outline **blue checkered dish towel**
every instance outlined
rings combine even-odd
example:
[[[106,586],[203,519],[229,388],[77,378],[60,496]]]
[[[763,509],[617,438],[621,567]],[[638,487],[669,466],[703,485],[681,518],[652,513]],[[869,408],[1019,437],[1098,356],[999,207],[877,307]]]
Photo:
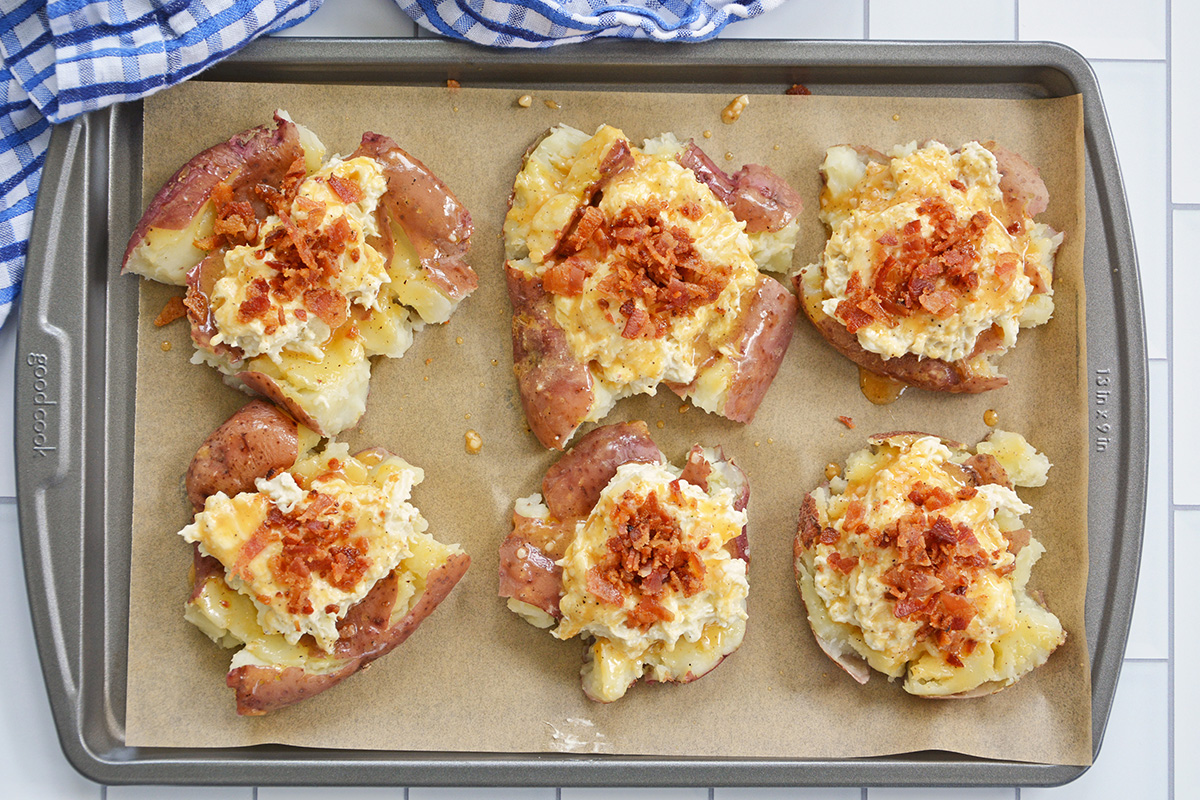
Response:
[[[20,288],[35,200],[52,124],[117,102],[139,98],[186,79],[264,33],[285,28],[304,19],[319,7],[322,0],[104,0],[0,0],[0,324],[6,319]]]
[[[0,0],[0,325],[7,317],[20,290],[35,201],[52,125],[120,101],[140,98],[189,78],[264,33],[281,30],[302,21],[321,6],[320,0]],[[623,4],[599,0],[396,0],[397,4],[423,27],[446,36],[497,47],[542,47],[605,36],[676,41],[699,41],[713,38],[730,22],[755,16],[780,4],[783,0],[629,0]]]
[[[756,16],[781,4],[784,0],[630,0],[626,2],[609,2],[605,0],[395,0],[422,27],[443,35],[498,47],[538,47],[582,41],[602,36],[629,38],[647,38],[662,41],[701,41],[713,38],[730,22]]]

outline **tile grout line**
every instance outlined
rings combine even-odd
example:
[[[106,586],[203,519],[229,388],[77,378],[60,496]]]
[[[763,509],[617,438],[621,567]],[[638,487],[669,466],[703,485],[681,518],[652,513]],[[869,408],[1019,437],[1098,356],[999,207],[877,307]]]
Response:
[[[863,40],[870,40],[870,0],[863,0]]]
[[[1168,483],[1167,558],[1167,626],[1167,729],[1166,733],[1167,787],[1169,800],[1175,798],[1175,740],[1174,733],[1175,711],[1174,689],[1175,615],[1174,611],[1175,593],[1174,566],[1175,562],[1174,459],[1174,380],[1173,359],[1175,351],[1174,342],[1174,308],[1172,299],[1166,306],[1167,388],[1167,434],[1166,438]],[[1166,83],[1165,114],[1166,157],[1165,161],[1167,248],[1165,253],[1166,265],[1166,297],[1173,298],[1174,238],[1173,183],[1172,80],[1172,23],[1171,14],[1172,0],[1165,0],[1165,40],[1164,44]]]
[[[1088,63],[1126,63],[1147,64],[1166,63],[1167,58],[1130,58],[1108,57],[1087,58]]]
[[[1020,0],[1013,0],[1014,4],[1014,22],[1013,41],[1020,41]]]
[[[1174,203],[1169,201],[1169,210],[1178,211],[1189,211],[1200,210],[1200,203]],[[1168,68],[1168,81],[1169,79],[1169,66]],[[1168,90],[1168,98],[1169,96],[1169,88]],[[1170,160],[1168,156],[1168,164]],[[1168,115],[1168,122],[1169,120],[1169,113]]]

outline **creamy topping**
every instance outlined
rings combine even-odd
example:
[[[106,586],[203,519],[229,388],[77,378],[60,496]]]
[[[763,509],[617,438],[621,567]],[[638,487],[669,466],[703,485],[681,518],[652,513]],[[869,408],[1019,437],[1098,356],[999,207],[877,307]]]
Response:
[[[822,258],[824,313],[843,323],[864,349],[891,359],[908,353],[950,361],[964,360],[983,351],[1007,351],[1015,342],[1019,326],[1044,322],[1053,308],[1051,283],[1054,254],[1061,237],[1027,217],[1009,219],[994,155],[975,141],[954,152],[934,141],[923,147],[896,148],[887,163],[865,162],[854,149],[842,146],[829,149],[821,170],[827,182],[821,197],[821,218],[832,230]]]

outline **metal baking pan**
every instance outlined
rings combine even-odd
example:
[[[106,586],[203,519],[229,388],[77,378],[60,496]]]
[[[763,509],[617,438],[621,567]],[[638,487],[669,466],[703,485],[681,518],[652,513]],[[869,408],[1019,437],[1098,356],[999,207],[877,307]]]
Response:
[[[100,783],[488,785],[1054,785],[1077,778],[1086,768],[985,760],[940,751],[855,760],[739,759],[316,750],[279,746],[199,750],[125,746],[124,733],[137,282],[114,280],[126,240],[141,211],[142,104],[132,103],[92,113],[55,129],[45,167],[29,253],[18,343],[15,419],[19,519],[34,627],[55,723],[68,760],[84,774]],[[1093,746],[1098,754],[1110,711],[1130,623],[1141,546],[1147,467],[1147,367],[1139,285],[1131,227],[1114,147],[1096,79],[1083,57],[1061,45],[1036,43],[715,42],[691,47],[615,41],[516,54],[435,40],[292,40],[260,41],[196,78],[213,81],[443,85],[450,77],[475,87],[777,93],[797,81],[822,94],[1036,98],[1083,94],[1085,120],[1087,337],[1092,411],[1086,628],[1091,655]]]

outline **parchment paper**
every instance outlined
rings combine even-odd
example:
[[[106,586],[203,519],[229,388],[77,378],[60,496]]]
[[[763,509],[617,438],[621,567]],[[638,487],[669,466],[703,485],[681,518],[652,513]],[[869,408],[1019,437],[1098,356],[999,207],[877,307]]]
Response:
[[[404,359],[376,361],[366,416],[342,437],[353,446],[383,445],[426,469],[426,481],[413,494],[438,539],[462,543],[474,561],[455,591],[404,645],[331,691],[265,718],[238,718],[224,678],[231,656],[182,619],[192,550],[175,533],[191,519],[180,478],[201,440],[246,400],[208,368],[188,363],[193,351],[183,321],[159,330],[151,322],[176,288],[142,283],[137,382],[134,512],[126,734],[129,745],[221,747],[272,742],[319,747],[445,751],[563,751],[665,755],[842,758],[936,749],[994,758],[1079,765],[1091,763],[1091,698],[1083,616],[1087,567],[1082,115],[1079,97],[1031,101],[755,96],[736,124],[720,122],[727,95],[552,92],[520,109],[517,91],[189,83],[145,101],[144,201],[192,154],[266,120],[277,106],[317,132],[333,152],[349,153],[365,130],[387,133],[441,176],[471,211],[476,226],[470,258],[481,284],[448,324],[424,330]],[[582,643],[560,641],[518,619],[497,596],[497,546],[509,530],[513,499],[539,490],[541,476],[558,455],[542,448],[524,425],[511,368],[510,315],[502,272],[501,221],[522,154],[540,132],[561,121],[589,131],[605,121],[624,129],[634,143],[668,130],[696,140],[723,168],[763,162],[787,178],[806,199],[796,267],[815,261],[827,234],[817,219],[818,167],[828,145],[862,142],[885,150],[897,143],[936,137],[953,147],[970,139],[994,139],[1040,166],[1053,200],[1041,219],[1068,233],[1057,260],[1054,320],[1020,335],[1017,348],[1001,361],[1011,385],[980,396],[942,396],[911,389],[893,405],[874,407],[859,393],[857,369],[828,346],[803,317],[777,379],[751,425],[739,425],[686,406],[669,392],[621,401],[608,421],[644,418],[669,458],[679,460],[694,442],[723,445],[750,476],[751,615],[743,647],[703,680],[684,686],[636,686],[620,701],[603,706],[584,699],[579,683]],[[916,700],[878,674],[862,688],[825,657],[814,643],[793,578],[791,548],[801,496],[822,481],[825,464],[843,459],[875,432],[915,428],[973,444],[986,434],[984,410],[996,409],[1002,426],[1023,432],[1054,464],[1047,487],[1020,492],[1035,509],[1026,522],[1048,549],[1032,578],[1070,634],[1066,644],[1021,683],[990,698],[951,702]],[[468,455],[462,438],[469,427],[483,436],[483,453]],[[853,431],[836,421],[840,414],[854,418]]]

